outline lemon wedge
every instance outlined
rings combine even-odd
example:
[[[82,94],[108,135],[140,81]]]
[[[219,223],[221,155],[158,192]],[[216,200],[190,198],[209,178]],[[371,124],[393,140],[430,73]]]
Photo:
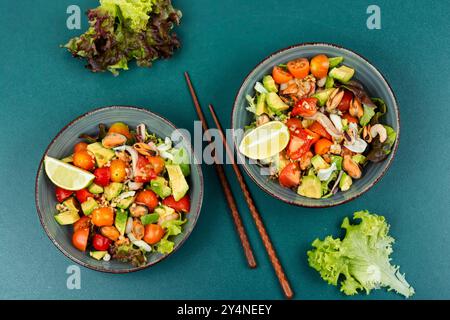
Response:
[[[245,135],[240,144],[239,150],[242,154],[251,159],[258,160],[270,158],[285,149],[289,142],[290,136],[289,131],[286,125],[279,121],[271,121],[252,130]]]
[[[87,187],[94,179],[96,177],[91,173],[81,169],[57,159],[47,156],[44,159],[45,171],[50,180],[57,186],[67,190],[75,191],[76,190],[80,190]]]

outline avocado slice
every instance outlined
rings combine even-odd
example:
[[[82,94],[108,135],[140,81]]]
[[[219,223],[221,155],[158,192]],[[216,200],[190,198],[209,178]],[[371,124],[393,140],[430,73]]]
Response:
[[[74,211],[78,213],[79,211],[79,205],[77,201],[74,197],[71,197],[67,199],[62,203],[65,207],[67,207],[69,211]]]
[[[327,76],[325,84],[325,88],[327,89],[334,88],[334,79],[331,77]]]
[[[352,178],[344,172],[343,173],[339,183],[339,188],[342,190],[340,191],[345,191],[349,190],[352,184]]]
[[[89,199],[81,204],[81,208],[84,214],[86,215],[90,215],[95,209],[99,207],[99,206],[96,200],[92,198],[87,198]]]
[[[264,113],[267,113],[266,101],[266,94],[264,93],[262,93],[257,96],[256,108],[256,112],[254,113],[258,116]]]
[[[309,198],[313,198],[317,199],[321,198],[322,194],[322,187],[321,182],[317,176],[313,175],[309,175],[302,178],[302,182],[298,189],[298,194]]]
[[[265,88],[268,92],[273,92],[277,93],[278,91],[278,89],[272,76],[270,75],[265,75],[263,79],[263,84]]]
[[[345,83],[349,81],[353,76],[355,72],[355,70],[351,68],[344,65],[343,66],[334,68],[329,72],[329,76],[343,83]]]
[[[352,156],[352,160],[358,164],[363,165],[366,163],[367,159],[364,155],[360,154],[354,154],[356,155]]]
[[[311,96],[318,99],[318,103],[320,106],[324,106],[326,103],[329,97],[334,90],[333,88],[329,88],[329,89],[320,90],[313,95]]]
[[[104,189],[101,186],[94,183],[93,183],[88,187],[88,191],[93,194],[99,194],[103,193]]]
[[[119,209],[116,210],[115,225],[115,226],[122,236],[123,235],[124,235],[127,223],[128,215],[127,211],[119,208]]]
[[[119,196],[123,188],[123,183],[113,182],[104,188],[104,193],[105,197],[109,202],[118,196]]]
[[[165,178],[161,177],[157,177],[150,182],[150,189],[163,199],[171,195],[172,191],[170,187],[168,186],[168,182]]]
[[[179,165],[175,165],[171,164],[173,165],[167,165],[166,167],[169,177],[169,183],[172,190],[173,198],[174,196],[175,201],[178,201],[188,192],[189,188],[185,178]]]
[[[157,213],[153,213],[151,214],[147,214],[141,217],[140,219],[142,223],[144,226],[148,224],[152,224],[158,222],[160,215]]]
[[[96,160],[97,165],[100,169],[102,167],[112,159],[115,155],[115,154],[114,150],[110,149],[104,148],[101,143],[97,142],[95,143],[90,144],[87,146],[87,150],[93,154]]]
[[[117,207],[121,209],[128,209],[134,201],[135,199],[136,198],[132,196],[130,197],[129,197],[122,199],[117,203]]]
[[[69,225],[74,223],[80,219],[78,212],[79,211],[65,211],[54,216],[55,220],[61,225]]]
[[[92,251],[89,253],[91,257],[97,260],[101,260],[106,255],[107,251]]]
[[[311,163],[316,171],[317,171],[321,169],[325,169],[329,168],[329,164],[318,154],[315,155],[315,156],[311,158]]]
[[[288,108],[289,110],[289,106],[281,100],[281,98],[274,92],[269,92],[266,97],[266,101],[269,108],[270,109],[275,113],[287,110]]]
[[[329,63],[329,67],[330,69],[335,67],[339,65],[344,59],[345,58],[338,56],[340,57],[333,57],[328,59]]]

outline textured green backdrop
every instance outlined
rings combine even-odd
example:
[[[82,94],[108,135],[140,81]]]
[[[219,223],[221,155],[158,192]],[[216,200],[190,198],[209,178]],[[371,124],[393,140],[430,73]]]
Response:
[[[1,166],[0,173],[0,298],[44,298],[89,299],[104,298],[193,299],[197,298],[260,299],[282,298],[278,284],[235,180],[231,179],[259,264],[256,270],[247,269],[214,169],[204,165],[205,191],[203,210],[196,228],[181,250],[162,263],[144,271],[127,275],[109,275],[81,268],[81,290],[68,290],[66,268],[73,263],[53,246],[39,224],[34,203],[34,181],[38,163],[47,144],[66,123],[92,108],[115,104],[143,106],[171,119],[177,126],[191,129],[196,118],[182,72],[189,71],[205,108],[209,102],[214,103],[224,126],[229,126],[232,102],[243,78],[260,60],[273,51],[299,42],[322,41],[340,44],[364,55],[386,75],[397,96],[401,111],[402,135],[397,157],[386,176],[368,193],[350,203],[330,209],[307,209],[290,206],[267,196],[249,181],[251,189],[298,299],[349,299],[327,284],[307,265],[306,254],[312,239],[330,234],[340,235],[339,226],[343,218],[356,210],[367,209],[386,216],[392,225],[391,231],[396,240],[393,257],[417,292],[415,298],[450,298],[449,147],[447,129],[450,115],[448,99],[450,84],[449,76],[450,36],[448,28],[449,1],[373,1],[173,0],[183,12],[182,26],[177,30],[184,46],[171,60],[159,62],[151,69],[133,68],[116,78],[108,74],[92,74],[83,68],[83,62],[75,60],[57,46],[81,31],[66,29],[66,7],[77,3],[83,12],[98,2],[93,0],[31,0],[11,1],[1,0],[0,5],[0,85],[1,135],[4,139],[0,151]],[[366,29],[366,10],[369,3],[381,6],[382,30]],[[396,294],[378,291],[363,299],[398,299]],[[83,29],[87,21],[83,15]]]

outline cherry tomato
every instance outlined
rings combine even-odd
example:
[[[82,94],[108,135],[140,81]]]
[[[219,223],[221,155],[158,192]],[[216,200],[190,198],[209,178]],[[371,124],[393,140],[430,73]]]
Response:
[[[95,166],[95,161],[93,156],[86,150],[82,150],[75,153],[74,152],[73,159],[73,164],[78,167],[88,171],[92,170]]]
[[[300,58],[287,62],[287,67],[290,73],[296,78],[302,79],[308,75],[310,70],[310,67],[308,59],[304,58]]]
[[[96,226],[100,227],[105,226],[112,226],[114,222],[114,211],[112,208],[108,207],[101,207],[103,208],[98,208],[93,211],[91,215],[92,223]]]
[[[300,182],[300,170],[297,163],[291,163],[284,167],[280,173],[279,177],[279,181],[280,185],[284,187],[291,188],[297,186]]]
[[[343,97],[337,108],[341,111],[344,112],[348,111],[350,107],[350,104],[353,98],[353,93],[345,89]]]
[[[156,156],[148,156],[147,159],[152,169],[156,175],[160,174],[164,169],[165,165],[164,159],[162,157]]]
[[[152,245],[157,243],[161,240],[164,235],[164,231],[162,227],[160,225],[156,224],[149,224],[145,226],[145,231],[143,240],[149,244]]]
[[[331,136],[321,124],[317,121],[314,121],[308,128],[308,129],[317,134],[329,140],[333,139],[332,138]]]
[[[326,77],[328,73],[329,65],[329,61],[327,56],[322,54],[321,54],[312,58],[311,63],[311,72],[316,78],[320,79]]]
[[[152,191],[150,190],[141,190],[137,195],[135,202],[139,204],[142,204],[148,207],[149,210],[151,211],[158,206],[158,198],[156,194]]]
[[[121,182],[125,181],[127,177],[127,173],[126,171],[127,165],[124,161],[119,159],[116,159],[111,161],[110,168],[110,172],[111,180],[114,182]]]
[[[108,250],[111,244],[111,240],[99,234],[95,234],[92,240],[92,244],[95,250],[101,251],[105,251]]]
[[[108,133],[116,133],[121,134],[129,139],[132,138],[129,128],[126,124],[121,122],[117,122],[117,123],[112,124],[108,131]]]
[[[296,131],[303,128],[301,119],[295,118],[289,118],[286,123],[286,125],[290,131],[294,133]]]
[[[148,182],[152,180],[157,177],[151,166],[149,161],[143,156],[139,155],[138,160],[136,166],[136,170],[134,180],[135,182],[144,183]]]
[[[91,223],[90,221],[90,217],[88,216],[83,216],[77,221],[73,224],[74,232],[75,232],[82,229],[90,228]]]
[[[85,229],[80,229],[73,233],[72,239],[72,243],[74,247],[81,251],[85,251],[87,246],[89,235],[89,228],[83,228]]]
[[[291,116],[296,116],[309,117],[313,115],[317,112],[317,105],[318,99],[316,98],[303,98],[296,102],[296,103],[291,113]]]
[[[68,198],[73,194],[73,191],[66,190],[62,188],[58,187],[56,187],[55,190],[55,194],[57,201],[61,203],[62,202]]]
[[[289,144],[288,145],[287,149],[287,153],[286,153],[289,158],[293,160],[297,160],[299,159],[310,149],[311,145],[311,139],[308,139],[308,134],[304,129],[300,130],[298,134],[292,135],[291,135]]]
[[[352,116],[348,113],[346,113],[342,115],[342,119],[346,119],[349,123],[354,123],[358,124],[358,119]]]
[[[304,129],[304,131],[307,135],[307,139],[310,141],[310,145],[312,145],[316,143],[321,137],[320,135],[308,129]]]
[[[322,155],[327,153],[330,149],[331,145],[333,145],[333,144],[330,140],[326,139],[323,138],[316,142],[315,147],[314,149],[316,154]]]
[[[162,204],[172,208],[177,211],[182,212],[188,213],[190,210],[190,199],[189,195],[186,195],[178,201],[175,201],[174,197],[172,195],[162,200]]]
[[[93,194],[91,193],[86,189],[82,189],[75,192],[76,197],[80,203],[82,203],[88,200],[88,198],[93,197]]]
[[[285,83],[293,79],[293,78],[292,74],[291,74],[283,69],[283,68],[276,66],[274,68],[273,67],[272,76],[274,80],[277,84],[280,84]]]
[[[110,183],[111,177],[111,173],[110,168],[106,167],[101,167],[103,168],[99,168],[95,169],[94,173],[95,177],[94,182],[96,184],[104,187],[108,185]]]
[[[77,143],[74,147],[74,153],[81,151],[83,151],[87,150],[87,148],[88,144],[84,142],[81,142]]]

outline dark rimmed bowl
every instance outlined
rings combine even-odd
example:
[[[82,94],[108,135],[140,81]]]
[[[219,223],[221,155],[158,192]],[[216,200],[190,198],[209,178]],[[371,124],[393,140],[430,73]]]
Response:
[[[318,54],[325,54],[331,57],[336,56],[344,56],[344,63],[356,70],[354,78],[362,82],[370,96],[384,99],[388,108],[388,112],[382,119],[382,123],[389,125],[397,132],[397,139],[390,154],[387,159],[379,163],[370,163],[364,168],[363,177],[353,182],[351,189],[345,192],[339,192],[332,197],[325,199],[312,199],[297,195],[294,191],[282,187],[275,181],[269,180],[267,176],[261,174],[259,165],[252,164],[238,151],[238,161],[243,164],[244,169],[251,178],[259,187],[272,196],[290,204],[307,207],[332,207],[353,200],[367,191],[380,180],[391,164],[397,151],[400,133],[400,127],[399,110],[395,96],[390,86],[383,75],[365,58],[354,52],[336,45],[324,43],[306,43],[289,47],[276,52],[267,57],[250,72],[242,84],[236,96],[232,113],[232,129],[241,130],[252,121],[252,115],[246,109],[247,103],[245,99],[246,95],[254,96],[254,83],[261,80],[265,74],[270,74],[273,66],[284,63],[296,58],[303,57],[310,58]],[[242,135],[235,134],[234,142],[238,147],[242,139]]]
[[[136,268],[130,264],[117,261],[98,261],[90,257],[88,253],[81,252],[74,248],[71,243],[72,226],[60,226],[54,219],[56,200],[54,194],[54,186],[47,177],[43,168],[43,159],[45,155],[57,158],[61,158],[71,154],[74,145],[81,140],[77,137],[82,133],[89,133],[96,134],[98,130],[98,124],[103,123],[107,125],[120,121],[127,123],[130,127],[134,127],[141,123],[147,124],[147,129],[160,137],[169,137],[177,128],[168,120],[147,110],[139,108],[126,106],[111,106],[94,110],[79,117],[70,123],[60,131],[47,148],[40,163],[36,178],[35,193],[36,205],[40,221],[49,238],[63,254],[77,263],[88,268],[98,271],[114,273],[126,273],[141,270],[157,263],[168,256],[153,252],[149,254],[147,264]],[[191,210],[188,216],[188,221],[184,226],[183,232],[174,238],[175,245],[172,253],[179,249],[189,236],[195,226],[200,213],[203,196],[203,178],[199,161],[191,161],[191,173],[188,179],[191,201]],[[179,142],[186,150],[193,160],[194,156],[189,139],[183,134]]]

